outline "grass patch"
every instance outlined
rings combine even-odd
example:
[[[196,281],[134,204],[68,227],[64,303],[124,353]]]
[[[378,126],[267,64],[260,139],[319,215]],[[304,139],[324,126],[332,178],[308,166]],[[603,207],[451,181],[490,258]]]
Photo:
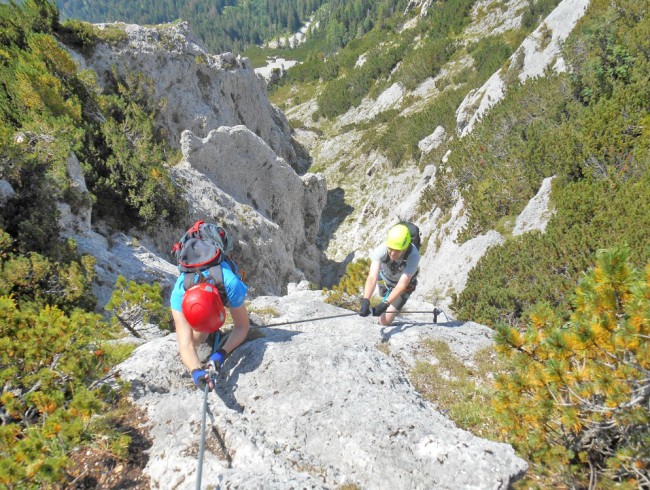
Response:
[[[496,428],[494,412],[491,405],[494,390],[493,385],[493,374],[501,369],[496,352],[490,347],[477,352],[474,356],[472,366],[467,366],[454,357],[447,343],[443,341],[426,340],[423,345],[425,352],[435,358],[435,363],[418,361],[410,374],[411,380],[423,397],[437,405],[440,411],[444,412],[461,428],[469,431],[478,436],[494,440],[500,440]]]

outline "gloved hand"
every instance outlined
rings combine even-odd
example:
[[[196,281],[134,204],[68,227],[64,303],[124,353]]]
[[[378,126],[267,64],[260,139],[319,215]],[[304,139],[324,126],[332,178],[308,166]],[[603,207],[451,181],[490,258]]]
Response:
[[[210,356],[209,360],[210,364],[216,371],[220,370],[220,369],[226,358],[228,353],[223,349],[219,349],[214,353]]]
[[[361,301],[361,305],[359,311],[359,315],[363,317],[365,317],[369,316],[370,312],[370,303],[368,299],[362,297]]]
[[[198,389],[202,391],[206,391],[205,390],[206,385],[210,385],[210,380],[208,374],[205,370],[201,369],[195,369],[191,371],[192,377]],[[211,385],[210,387],[210,391],[212,389]]]
[[[388,302],[381,302],[379,305],[373,308],[373,316],[377,317],[384,313],[390,305]]]

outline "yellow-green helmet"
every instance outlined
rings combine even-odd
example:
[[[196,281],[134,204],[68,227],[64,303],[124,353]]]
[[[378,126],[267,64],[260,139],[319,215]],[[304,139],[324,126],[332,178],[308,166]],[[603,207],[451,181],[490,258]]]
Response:
[[[389,230],[387,235],[386,246],[391,249],[396,250],[402,251],[407,249],[411,242],[411,238],[410,233],[407,226],[401,224],[397,224]]]

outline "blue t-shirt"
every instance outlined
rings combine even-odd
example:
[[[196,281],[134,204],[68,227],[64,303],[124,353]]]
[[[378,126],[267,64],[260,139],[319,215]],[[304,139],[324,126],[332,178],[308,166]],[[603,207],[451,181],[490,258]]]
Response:
[[[225,261],[221,264],[223,275],[223,280],[230,307],[238,307],[243,304],[247,293],[247,287],[235,273],[233,273],[229,265]],[[175,311],[182,311],[182,300],[185,292],[184,283],[184,274],[180,274],[172,290],[170,297],[170,301],[171,309]],[[209,273],[207,270],[202,272],[204,276],[209,277]]]

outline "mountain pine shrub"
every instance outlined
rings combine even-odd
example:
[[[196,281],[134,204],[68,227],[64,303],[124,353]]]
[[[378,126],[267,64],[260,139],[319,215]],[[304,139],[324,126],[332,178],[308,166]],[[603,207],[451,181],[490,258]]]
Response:
[[[358,309],[360,306],[360,300],[370,267],[370,259],[360,259],[346,265],[346,272],[337,285],[330,289],[323,288],[326,303],[349,309]]]
[[[646,173],[641,179],[594,180],[586,179],[575,182],[554,184],[552,195],[555,213],[549,222],[544,233],[530,232],[507,240],[503,245],[490,248],[469,274],[466,288],[454,299],[452,307],[460,319],[469,319],[492,326],[502,322],[518,325],[532,306],[541,301],[547,302],[563,320],[568,319],[572,289],[582,273],[590,267],[598,250],[626,244],[632,253],[631,260],[636,267],[642,267],[650,258],[650,185],[650,174]]]
[[[120,274],[117,279],[113,293],[105,309],[113,314],[112,320],[114,324],[118,324],[132,332],[137,332],[137,327],[145,323],[154,323],[161,326],[171,325],[171,318],[168,307],[163,302],[161,285],[156,282],[149,284],[128,280]]]
[[[90,443],[97,435],[88,428],[91,418],[104,412],[110,405],[109,391],[104,388],[90,388],[94,381],[106,375],[111,366],[124,359],[124,352],[119,352],[106,342],[117,333],[95,315],[75,308],[69,315],[55,306],[41,305],[34,302],[24,302],[20,305],[8,295],[0,297],[0,382],[2,386],[0,438],[3,447],[0,453],[0,483],[8,488],[39,488],[64,482],[68,453],[77,446]]]
[[[154,121],[158,107],[152,102],[147,82],[135,74],[121,78],[116,75],[111,85],[104,92],[87,73],[77,73],[76,64],[66,50],[59,46],[59,39],[76,39],[76,45],[91,42],[88,37],[97,32],[60,26],[55,4],[36,0],[18,3],[0,4],[0,55],[4,61],[0,65],[0,147],[3,151],[0,161],[0,177],[10,183],[17,194],[0,211],[0,225],[19,241],[22,249],[46,252],[53,235],[57,234],[57,201],[72,199],[71,206],[78,204],[67,171],[67,161],[73,151],[84,169],[87,185],[96,203],[94,209],[100,217],[114,220],[125,227],[138,226],[146,229],[162,219],[174,221],[185,212],[180,206],[180,192],[171,181],[165,168],[167,162],[176,158]]]
[[[576,488],[646,488],[650,483],[650,312],[650,262],[641,273],[631,265],[627,248],[617,247],[597,253],[596,267],[584,276],[575,292],[570,319],[566,322],[546,303],[541,303],[531,312],[525,331],[502,324],[497,329],[498,348],[512,360],[512,372],[498,377],[494,405],[503,428],[515,448],[534,465],[533,473],[543,475],[549,485]]]

